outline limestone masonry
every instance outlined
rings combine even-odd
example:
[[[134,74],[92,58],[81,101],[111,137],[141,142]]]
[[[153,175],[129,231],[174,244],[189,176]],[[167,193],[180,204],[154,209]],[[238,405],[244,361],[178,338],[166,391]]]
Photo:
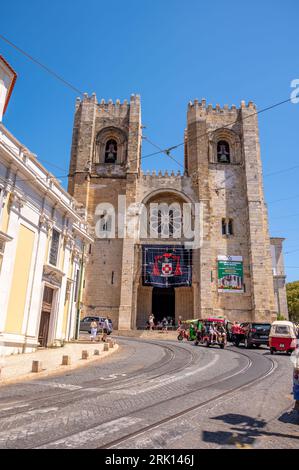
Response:
[[[132,94],[130,102],[98,102],[94,94],[77,100],[74,123],[68,191],[87,209],[88,221],[94,230],[95,242],[90,246],[86,268],[82,315],[110,315],[116,327],[122,330],[145,326],[149,314],[153,313],[158,320],[165,316],[183,319],[222,315],[234,321],[273,321],[279,313],[287,317],[281,238],[273,239],[272,257],[268,225],[267,209],[264,198],[257,115],[255,104],[242,102],[239,108],[206,105],[206,101],[195,100],[188,105],[183,174],[142,173],[141,168],[142,129],[140,97]],[[175,236],[176,224],[181,218],[180,209],[188,204],[192,209],[191,225],[195,231],[201,231],[201,244],[192,248],[191,282],[178,287],[172,284],[173,264],[162,266],[161,275],[168,278],[165,286],[145,285],[144,278],[145,269],[144,246],[154,253],[157,246],[166,248],[164,253],[187,242],[185,235]],[[119,196],[125,196],[126,207],[137,216],[143,207],[148,213],[149,236],[145,237],[140,231],[132,236],[121,236],[119,209]],[[196,204],[200,205],[200,230],[196,224]],[[152,221],[150,206],[156,207],[156,226]],[[168,213],[164,213],[165,203],[171,207]],[[163,237],[165,225],[169,236]],[[126,218],[125,228],[130,224]]]

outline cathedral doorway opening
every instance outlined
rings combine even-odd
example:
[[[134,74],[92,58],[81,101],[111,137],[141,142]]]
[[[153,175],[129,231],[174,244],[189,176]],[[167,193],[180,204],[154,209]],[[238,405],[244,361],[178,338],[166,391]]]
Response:
[[[167,318],[170,317],[173,321],[175,318],[175,291],[173,287],[168,288],[164,288],[154,287],[152,293],[152,312],[154,315],[156,322],[161,322],[165,316]]]

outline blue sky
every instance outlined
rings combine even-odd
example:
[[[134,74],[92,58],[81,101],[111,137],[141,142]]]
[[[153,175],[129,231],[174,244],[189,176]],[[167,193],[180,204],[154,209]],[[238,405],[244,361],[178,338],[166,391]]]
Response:
[[[98,99],[128,99],[133,92],[141,94],[144,132],[151,140],[164,148],[182,142],[188,101],[205,97],[210,104],[239,104],[242,99],[255,101],[259,109],[290,97],[290,82],[299,77],[299,57],[297,52],[299,3],[295,0],[242,2],[238,1],[160,0],[117,0],[108,2],[100,0],[26,0],[15,0],[1,4],[0,33],[62,76],[76,87],[89,93],[96,92]],[[57,176],[67,175],[76,94],[0,40],[0,51],[18,72],[18,80],[4,122],[12,133],[43,160],[59,166],[64,170],[45,164]],[[299,103],[285,105],[259,115],[260,135],[266,200],[268,204],[271,236],[285,236],[285,260],[288,281],[299,279],[299,215],[299,189],[299,156],[298,135]],[[162,155],[144,160],[143,169],[181,169],[176,163]],[[154,152],[154,148],[144,142],[143,155]],[[182,162],[183,157],[181,148],[172,154]],[[268,174],[297,166],[293,170],[275,174]]]

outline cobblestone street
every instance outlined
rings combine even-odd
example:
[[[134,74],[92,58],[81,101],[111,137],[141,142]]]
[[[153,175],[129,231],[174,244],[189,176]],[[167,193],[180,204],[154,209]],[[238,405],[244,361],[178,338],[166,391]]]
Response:
[[[293,410],[292,383],[292,364],[286,355],[271,356],[268,349],[252,350],[230,347],[226,349],[196,347],[191,344],[171,341],[147,341],[129,338],[118,338],[119,350],[104,360],[58,375],[0,387],[0,448],[9,448],[196,448],[299,448],[298,419]]]

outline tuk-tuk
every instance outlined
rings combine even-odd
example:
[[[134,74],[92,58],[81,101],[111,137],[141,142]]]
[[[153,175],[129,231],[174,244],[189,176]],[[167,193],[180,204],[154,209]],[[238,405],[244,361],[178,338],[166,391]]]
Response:
[[[290,354],[295,350],[297,345],[296,338],[296,333],[295,326],[292,322],[288,321],[274,321],[271,326],[269,337],[269,345],[271,354],[274,354],[274,352],[281,351],[288,353],[286,354]]]
[[[227,323],[224,317],[210,317],[203,320],[204,330],[200,338],[197,337],[196,345],[200,342],[204,344],[208,347],[212,345],[218,345],[222,349],[224,348],[227,342],[227,335],[228,337],[227,328]],[[225,333],[221,334],[221,335],[216,333],[213,336],[210,332],[210,326],[214,324],[215,326],[220,325],[224,327]]]
[[[188,341],[192,341],[196,340],[196,335],[197,325],[199,320],[197,319],[193,319],[191,320],[186,320],[181,323],[178,329],[178,334],[177,339],[181,342],[184,338]]]

